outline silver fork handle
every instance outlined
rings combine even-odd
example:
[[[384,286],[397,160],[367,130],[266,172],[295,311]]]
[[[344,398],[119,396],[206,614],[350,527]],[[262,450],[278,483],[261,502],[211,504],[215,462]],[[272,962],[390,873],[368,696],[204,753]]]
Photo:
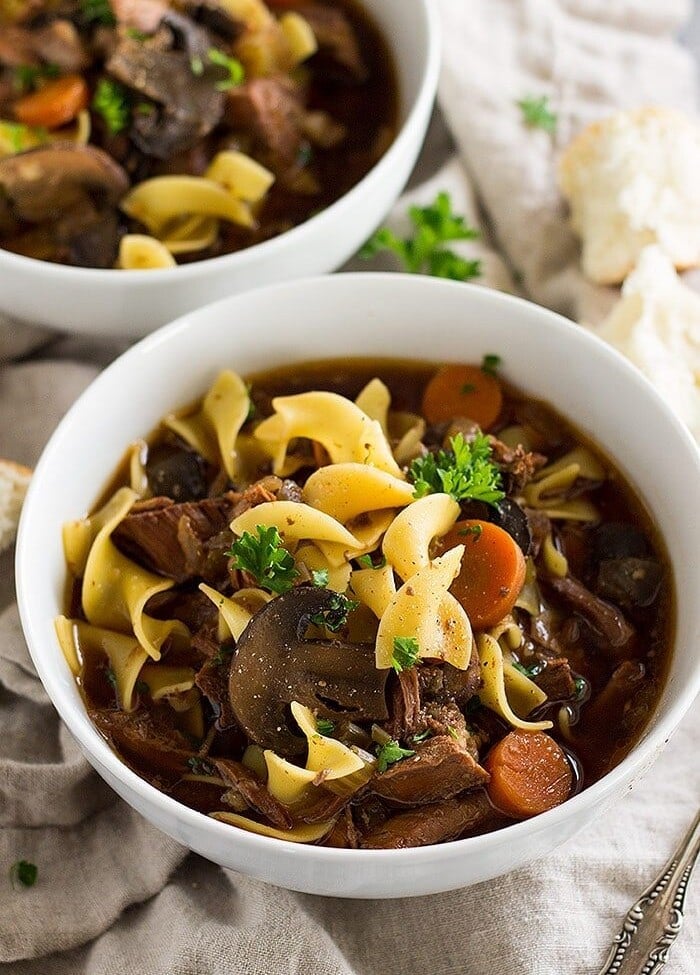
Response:
[[[700,811],[674,854],[657,877],[628,912],[604,965],[598,975],[657,975],[667,962],[669,951],[682,927],[686,893],[689,881],[700,852]]]

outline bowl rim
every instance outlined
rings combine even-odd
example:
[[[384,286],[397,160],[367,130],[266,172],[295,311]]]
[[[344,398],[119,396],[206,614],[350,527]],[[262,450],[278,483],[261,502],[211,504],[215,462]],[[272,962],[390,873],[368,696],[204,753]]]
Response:
[[[341,849],[294,842],[252,833],[220,822],[179,802],[142,778],[118,757],[90,720],[84,708],[77,707],[60,683],[47,676],[43,658],[60,651],[57,641],[52,650],[45,649],[33,608],[30,566],[32,555],[27,541],[33,508],[44,500],[40,491],[44,468],[52,464],[86,398],[115,372],[120,373],[139,357],[178,337],[240,300],[266,293],[271,300],[292,289],[333,288],[349,282],[358,289],[371,280],[371,287],[417,287],[438,292],[461,289],[467,300],[494,304],[506,316],[513,311],[538,315],[545,327],[568,338],[584,352],[586,345],[610,361],[647,399],[651,398],[681,441],[700,482],[700,451],[689,431],[655,390],[647,378],[615,349],[588,330],[557,313],[522,298],[481,286],[414,275],[385,272],[362,272],[304,278],[261,287],[227,297],[186,314],[144,337],[119,356],[89,384],[58,424],[43,451],[32,477],[20,520],[15,557],[17,600],[24,634],[34,665],[51,702],[91,763],[101,772],[102,767],[140,801],[142,808],[158,807],[196,834],[234,843],[264,857],[278,850],[290,857],[313,857],[320,862],[339,866],[367,860],[396,865],[419,861],[442,862],[469,853],[477,854],[513,839],[546,831],[576,817],[576,813],[594,807],[654,760],[700,692],[700,657],[696,658],[691,680],[675,689],[676,698],[664,716],[647,726],[630,752],[603,777],[554,809],[488,833],[428,846],[385,850]]]
[[[430,0],[412,0],[424,22],[426,45],[420,51],[423,63],[416,96],[406,113],[389,148],[368,172],[346,193],[318,213],[281,234],[240,250],[173,267],[151,270],[146,274],[140,269],[123,270],[115,268],[87,268],[59,264],[22,255],[0,248],[0,271],[45,274],[47,278],[78,286],[85,283],[111,287],[113,282],[139,288],[156,287],[171,281],[175,273],[180,281],[206,274],[208,270],[220,272],[245,268],[247,264],[262,260],[274,260],[285,247],[303,246],[305,234],[323,231],[326,223],[342,219],[343,214],[355,208],[366,191],[379,181],[410,148],[414,132],[422,117],[427,114],[436,95],[441,63],[441,25],[436,5]],[[391,50],[397,61],[399,52]]]

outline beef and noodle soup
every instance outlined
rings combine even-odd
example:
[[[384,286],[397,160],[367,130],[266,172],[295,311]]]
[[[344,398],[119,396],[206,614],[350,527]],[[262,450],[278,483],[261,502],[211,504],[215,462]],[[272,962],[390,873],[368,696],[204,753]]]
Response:
[[[331,204],[357,183],[385,153],[396,133],[398,93],[391,56],[377,28],[354,0],[0,0],[0,247],[33,258],[83,267],[160,268],[230,253],[283,233]]]
[[[200,403],[167,416],[150,438],[133,444],[93,513],[64,527],[64,544],[69,573],[66,614],[56,622],[59,639],[93,722],[125,763],[153,785],[186,805],[226,823],[268,836],[345,848],[382,849],[434,844],[489,831],[552,809],[605,774],[629,752],[655,709],[669,661],[674,613],[671,571],[663,548],[641,503],[613,463],[549,407],[500,380],[496,355],[479,365],[431,365],[389,360],[327,360],[242,378],[224,370]]]

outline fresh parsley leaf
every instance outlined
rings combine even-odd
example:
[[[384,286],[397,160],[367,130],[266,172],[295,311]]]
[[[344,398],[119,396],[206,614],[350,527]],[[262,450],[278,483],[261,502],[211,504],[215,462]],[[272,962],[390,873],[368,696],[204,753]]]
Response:
[[[50,63],[38,66],[24,65],[17,66],[13,71],[15,88],[19,91],[28,92],[34,90],[37,86],[38,82],[45,79],[54,79],[60,76],[60,69],[58,65]]]
[[[321,588],[327,587],[329,582],[329,569],[321,569],[319,570],[312,570],[311,574],[314,587],[315,586]]]
[[[98,83],[92,102],[92,108],[97,114],[101,115],[104,120],[110,135],[116,135],[123,131],[128,125],[131,117],[131,111],[127,89],[112,79],[102,78]]]
[[[190,57],[190,67],[192,74],[198,77],[203,75],[205,66],[203,61],[201,57],[197,56]]]
[[[29,861],[25,860],[20,860],[13,864],[10,870],[10,877],[14,887],[18,883],[27,888],[34,886],[37,880],[38,874],[38,869],[36,865]]]
[[[108,682],[116,692],[117,686],[117,682],[116,675],[114,671],[110,666],[105,671],[105,676]]]
[[[215,87],[220,91],[227,91],[242,84],[245,79],[245,71],[241,62],[235,58],[225,54],[224,52],[215,48],[208,50],[208,58],[211,63],[217,66],[224,68],[228,73],[228,77],[218,82]]]
[[[460,432],[449,440],[450,449],[428,454],[413,461],[409,469],[409,477],[415,488],[415,494],[419,498],[431,493],[447,493],[459,502],[469,499],[494,504],[505,497],[501,484],[501,474],[492,460],[492,451],[488,437],[481,433],[468,443]]]
[[[529,96],[518,101],[517,104],[522,113],[523,119],[526,125],[531,128],[540,128],[551,134],[555,132],[557,124],[557,115],[551,111],[548,96],[545,95],[540,97]]]
[[[193,773],[199,775],[215,775],[215,768],[208,762],[198,756],[192,756],[186,760],[186,764]]]
[[[146,41],[150,35],[138,29],[133,27],[129,27],[126,32],[127,36],[131,39],[141,42]]]
[[[477,523],[459,530],[458,533],[461,536],[471,536],[473,541],[476,542],[481,536],[483,532],[483,528],[481,524]]]
[[[386,771],[389,766],[405,758],[415,755],[415,750],[402,748],[397,741],[392,739],[377,749],[377,771],[381,773]]]
[[[235,648],[233,644],[227,645],[225,644],[220,646],[216,654],[212,658],[212,663],[216,666],[221,666],[230,658],[233,653]]]
[[[370,554],[365,554],[365,555],[358,557],[356,561],[363,568],[369,569],[382,568],[386,566],[386,559],[383,555],[379,562],[375,565]]]
[[[472,393],[476,390],[476,386],[471,383],[464,383],[460,389],[460,393],[463,395],[467,395]]]
[[[80,10],[82,19],[86,24],[108,26],[116,26],[116,19],[109,0],[80,0]]]
[[[334,593],[326,609],[310,616],[310,622],[318,626],[326,628],[332,632],[337,632],[346,625],[348,615],[359,607],[359,602],[350,599],[344,595],[339,593]]]
[[[134,113],[140,115],[145,116],[149,116],[153,114],[156,110],[154,103],[144,102],[138,102],[134,107]]]
[[[441,191],[431,206],[423,208],[414,206],[409,209],[409,217],[414,228],[413,236],[402,239],[387,228],[381,228],[369,239],[360,252],[360,258],[368,259],[384,251],[393,252],[408,273],[422,273],[464,282],[481,275],[481,262],[477,260],[466,260],[441,245],[452,241],[477,239],[479,231],[468,225],[464,217],[453,214],[450,195]]]
[[[531,679],[538,675],[545,669],[546,664],[542,660],[538,660],[528,665],[523,664],[520,662],[514,662],[513,665],[520,673]]]
[[[498,369],[502,363],[502,359],[499,355],[493,354],[484,355],[481,367],[481,371],[490,375],[496,375]]]
[[[430,729],[427,729],[422,732],[418,733],[411,736],[411,740],[415,743],[421,743],[432,737],[433,733]]]
[[[259,585],[279,595],[291,589],[298,574],[293,557],[282,545],[281,537],[276,526],[257,525],[255,535],[247,531],[235,541],[227,554],[232,558],[234,567],[248,572],[255,578]]]
[[[583,697],[587,689],[587,682],[584,677],[579,676],[574,679],[576,694],[576,699],[579,700]]]
[[[452,725],[447,725],[446,728],[448,733],[454,740],[459,741],[459,735],[456,729]]]
[[[316,724],[319,734],[326,736],[332,735],[335,729],[335,725],[333,721],[325,718],[316,718]]]
[[[419,656],[420,650],[418,642],[414,637],[404,637],[396,636],[393,642],[393,651],[391,661],[391,665],[395,672],[398,673],[413,666],[416,662]]]

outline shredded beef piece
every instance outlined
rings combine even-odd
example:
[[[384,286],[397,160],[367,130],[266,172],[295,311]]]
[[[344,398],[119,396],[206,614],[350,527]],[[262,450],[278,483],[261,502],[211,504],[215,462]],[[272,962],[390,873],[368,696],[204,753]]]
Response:
[[[547,696],[549,702],[556,702],[569,700],[576,695],[576,687],[569,663],[565,658],[547,659],[545,668],[532,679]]]
[[[353,821],[352,812],[349,806],[346,806],[328,835],[324,840],[322,845],[336,848],[343,848],[358,849],[360,841],[360,835]]]
[[[416,668],[420,687],[421,699],[438,701],[444,703],[454,700],[460,707],[464,707],[469,699],[477,692],[481,685],[481,676],[478,655],[474,649],[471,656],[468,668],[464,670],[460,670],[447,663],[440,665],[431,665],[425,664]]]
[[[634,630],[627,621],[620,609],[596,596],[571,575],[564,578],[550,579],[546,582],[553,590],[586,619],[604,639],[609,647],[618,649],[628,645],[634,636]]]
[[[531,543],[530,554],[533,558],[537,557],[545,540],[552,530],[552,523],[548,516],[542,511],[530,508],[525,509],[531,537]]]
[[[299,811],[296,817],[301,821],[307,823],[316,823],[325,821],[338,815],[349,804],[349,797],[345,795],[337,795],[326,789],[319,788],[315,799],[312,804]]]
[[[467,832],[483,828],[495,813],[482,789],[461,797],[427,805],[417,809],[399,813],[363,836],[359,846],[364,849],[395,849],[430,845],[455,839]]]
[[[421,703],[418,667],[410,667],[391,678],[388,697],[390,717],[389,721],[385,726],[386,731],[392,738],[401,739],[414,731],[419,720]]]
[[[282,829],[290,829],[293,823],[292,818],[287,808],[272,796],[262,781],[249,769],[238,761],[221,759],[214,759],[213,763],[224,781],[239,792],[251,808],[263,816],[276,827]]]
[[[124,759],[152,782],[159,782],[161,789],[188,771],[187,762],[196,754],[187,740],[174,726],[175,713],[166,705],[157,710],[147,711],[141,709],[131,712],[97,709],[88,709],[91,719],[116,750]]]
[[[195,683],[211,704],[217,716],[215,726],[218,730],[225,730],[237,725],[230,703],[228,687],[231,654],[225,648],[219,650],[205,662],[196,674]]]
[[[172,503],[168,498],[153,499],[140,506],[136,505],[117,527],[112,537],[115,543],[126,555],[150,569],[181,583],[199,576],[208,577],[206,542],[228,527],[234,506],[240,495],[230,492],[220,497],[193,502]]]
[[[272,475],[256,482],[245,489],[238,497],[234,505],[231,516],[232,520],[254,507],[260,504],[278,500],[278,494],[284,482]]]
[[[537,471],[547,463],[547,458],[540,454],[528,451],[520,444],[514,448],[509,447],[496,437],[489,436],[494,461],[508,478],[508,494],[521,492],[524,486],[531,481]]]
[[[175,588],[159,593],[150,598],[145,608],[145,612],[149,615],[162,620],[178,619],[182,622],[192,631],[198,631],[208,624],[215,623],[218,618],[218,610],[208,597],[197,589],[193,590]]]
[[[463,791],[484,785],[489,779],[489,775],[464,748],[462,744],[448,734],[431,738],[416,747],[416,754],[396,763],[372,780],[370,786],[375,793],[392,802],[403,805],[418,805],[451,798]]]
[[[317,41],[319,49],[313,60],[317,73],[322,72],[328,76],[341,81],[363,82],[367,80],[368,71],[363,59],[356,34],[352,25],[343,11],[335,7],[313,3],[300,1],[299,10],[311,26]]]

